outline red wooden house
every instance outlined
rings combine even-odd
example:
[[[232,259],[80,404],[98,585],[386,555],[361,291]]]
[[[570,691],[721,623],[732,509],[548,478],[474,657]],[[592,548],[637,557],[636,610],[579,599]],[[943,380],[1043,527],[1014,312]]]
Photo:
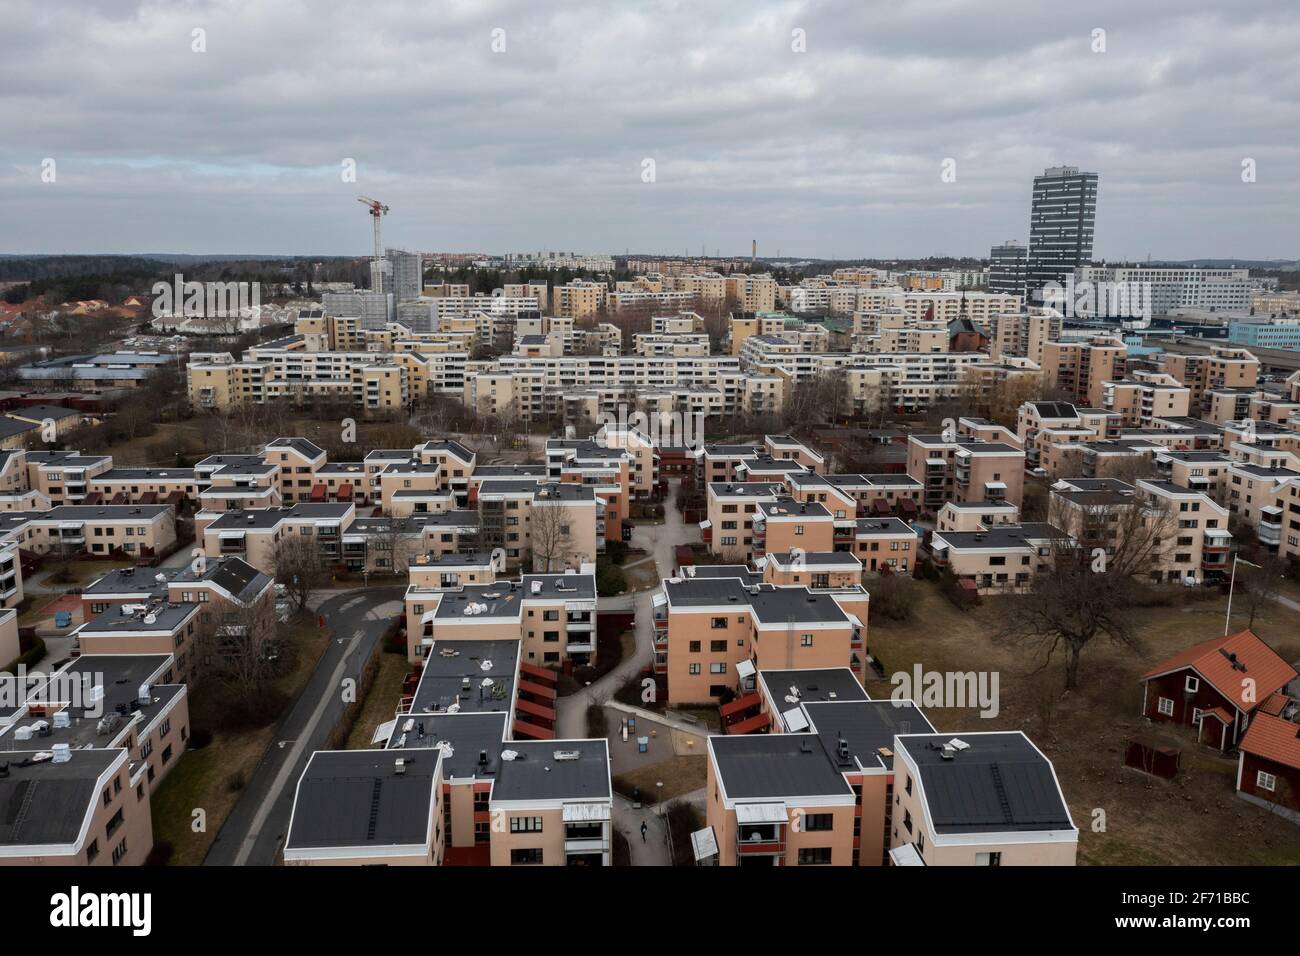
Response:
[[[1300,716],[1300,705],[1283,694],[1275,694],[1259,708],[1240,744],[1237,783],[1238,794],[1256,804],[1265,804],[1295,822],[1300,822],[1300,725],[1295,722]]]
[[[1262,703],[1297,677],[1297,672],[1249,629],[1234,634],[1205,641],[1157,665],[1144,675],[1143,716],[1155,722],[1167,722],[1195,729],[1198,741],[1225,751],[1237,745],[1246,731],[1252,715]]]

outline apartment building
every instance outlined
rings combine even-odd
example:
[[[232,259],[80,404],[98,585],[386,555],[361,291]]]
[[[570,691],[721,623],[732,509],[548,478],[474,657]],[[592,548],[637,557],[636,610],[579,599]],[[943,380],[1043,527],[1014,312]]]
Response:
[[[779,866],[984,865],[1074,864],[1077,835],[1050,762],[1021,733],[940,735],[914,701],[869,699],[847,670],[825,669],[761,670],[757,679],[763,709],[743,730],[740,723],[727,726],[729,733],[709,737],[706,794],[707,831],[715,865]],[[969,799],[951,800],[955,791]]]
[[[509,640],[518,642],[525,663],[566,670],[595,663],[596,590],[594,573],[590,568],[561,574],[524,575],[517,581],[496,579],[495,570],[484,570],[481,558],[474,558],[471,568],[452,560],[412,566],[405,601],[409,658],[413,663],[425,660],[433,646],[440,641]],[[491,577],[484,583],[472,583],[476,577]]]
[[[581,319],[594,315],[605,306],[608,293],[607,287],[602,283],[585,280],[575,280],[565,285],[557,285],[553,287],[551,295],[552,313],[557,316]]]
[[[519,660],[517,642],[469,643],[446,640],[427,657],[413,697],[401,705],[396,719],[383,728],[385,749],[316,753],[298,784],[285,849],[287,865],[385,865],[602,866],[610,864],[612,790],[607,743],[603,740],[520,739],[520,707],[533,704],[537,692],[555,693],[552,674]],[[488,673],[494,693],[475,696],[460,694],[462,681],[483,682]]]
[[[299,503],[289,507],[239,509],[226,512],[209,521],[196,520],[196,536],[201,540],[204,553],[209,560],[234,555],[262,572],[272,576],[276,575],[276,554],[279,543],[291,534],[314,539],[322,560],[328,563],[343,563],[343,535],[356,521],[356,509],[353,503]]]
[[[946,502],[953,500],[961,502],[1007,501],[1017,507],[1021,506],[1026,455],[1025,450],[1005,442],[992,442],[960,436],[930,435],[909,435],[907,474],[924,486],[922,502],[927,511],[938,512]]]
[[[891,749],[894,769],[893,794],[895,799],[890,825],[890,858],[897,865],[958,866],[1072,866],[1076,863],[1078,835],[1052,764],[1022,731],[991,731],[959,734],[898,734]]]
[[[1023,312],[994,314],[989,318],[988,327],[990,357],[996,360],[1011,357],[1026,357],[1041,367],[1044,362],[1044,352],[1047,342],[1060,341],[1064,328],[1064,318],[1054,309],[1031,307]]]
[[[1259,362],[1248,350],[1233,346],[1210,345],[1208,354],[1187,354],[1165,351],[1157,359],[1160,368],[1189,389],[1190,408],[1195,412],[1204,412],[1204,397],[1207,390],[1226,388],[1255,388],[1258,384]]]
[[[142,865],[153,846],[150,797],[184,749],[189,735],[188,700],[185,685],[174,682],[170,654],[85,655],[22,691],[21,702],[0,712],[0,739],[7,753],[0,779],[0,798],[8,805],[25,807],[0,834],[0,865]],[[60,795],[58,799],[32,799],[41,792]]]
[[[775,307],[777,284],[771,274],[756,274],[734,273],[726,277],[726,296],[737,302],[740,311],[748,313],[771,312]]]
[[[113,556],[150,558],[168,553],[175,545],[175,513],[172,507],[163,505],[64,505],[45,511],[8,512],[0,514],[0,539],[41,554],[68,557],[82,555],[106,557]]]
[[[937,531],[931,536],[930,548],[932,560],[936,567],[949,569],[962,584],[981,595],[1028,590],[1035,574],[1051,566],[1054,542],[1069,538],[1065,532],[1048,523],[1029,522],[1020,524],[998,524],[984,530],[966,531]]]
[[[654,595],[655,672],[665,678],[668,699],[678,704],[715,702],[733,696],[744,699],[755,691],[755,671],[768,668],[846,667],[861,679],[866,662],[867,594],[860,586],[824,590],[762,583],[761,576],[742,567],[701,566],[686,578],[665,580],[660,591]]]
[[[503,548],[509,567],[525,566],[534,571],[556,571],[596,562],[597,553],[604,549],[607,533],[606,521],[607,509],[595,486],[574,481],[549,482],[544,480],[503,478],[483,480],[477,492],[482,548]]]
[[[1062,479],[1053,485],[1049,510],[1053,521],[1089,552],[1101,547],[1110,557],[1125,547],[1124,535],[1145,534],[1152,538],[1149,549],[1144,542],[1133,546],[1148,552],[1144,572],[1153,582],[1196,584],[1222,577],[1228,569],[1233,537],[1228,528],[1228,509],[1216,503],[1207,493],[1164,480],[1141,479],[1131,483],[1111,478],[1085,479]]]
[[[1128,349],[1120,339],[1099,334],[1084,341],[1051,341],[1044,343],[1041,363],[1044,387],[1049,393],[1057,392],[1067,397],[1070,401],[1086,403],[1090,407],[1104,407],[1104,383],[1124,379]]]
[[[1130,377],[1122,380],[1105,382],[1102,387],[1102,408],[1118,415],[1121,427],[1151,427],[1155,419],[1188,416],[1190,407],[1190,389],[1180,384],[1172,375],[1135,370]]]

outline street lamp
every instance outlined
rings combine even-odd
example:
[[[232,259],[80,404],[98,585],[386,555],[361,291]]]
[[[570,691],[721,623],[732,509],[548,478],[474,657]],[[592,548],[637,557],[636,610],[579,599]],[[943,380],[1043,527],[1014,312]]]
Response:
[[[1238,555],[1234,554],[1232,572],[1230,578],[1230,583],[1229,598],[1225,618],[1225,623],[1224,636],[1227,636],[1229,632],[1229,625],[1237,564],[1240,563],[1258,569],[1262,567],[1244,559],[1240,559]]]

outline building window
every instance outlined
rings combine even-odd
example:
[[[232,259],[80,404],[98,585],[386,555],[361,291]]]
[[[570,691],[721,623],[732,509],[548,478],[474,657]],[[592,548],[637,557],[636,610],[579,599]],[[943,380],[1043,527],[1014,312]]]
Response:
[[[541,848],[530,848],[526,849],[515,849],[511,850],[510,865],[540,865],[543,861],[543,852]]]
[[[711,629],[725,629],[728,625],[728,619],[725,617],[715,617],[711,619]]]
[[[811,865],[829,865],[831,862],[831,849],[828,847],[819,847],[815,848],[801,848],[798,852],[798,865],[804,866]]]
[[[976,853],[975,864],[978,866],[1000,866],[1001,858],[1001,852],[980,852]]]
[[[1274,792],[1276,785],[1276,775],[1263,771],[1258,771],[1256,785],[1258,789],[1266,790],[1270,792]]]
[[[515,833],[540,833],[543,829],[543,818],[539,816],[528,816],[524,817],[510,817],[510,832]]]
[[[813,644],[813,634],[803,634],[801,637],[801,646],[806,647],[811,647]]]
[[[1199,689],[1199,679],[1193,676],[1187,676],[1185,679],[1185,683],[1184,688],[1187,693],[1196,693]]]
[[[829,831],[833,830],[833,815],[828,813],[821,813],[817,814],[809,814],[805,815],[803,828],[805,832],[814,832]]]
[[[1165,716],[1173,716],[1174,710],[1174,700],[1161,697],[1158,701],[1158,714]]]

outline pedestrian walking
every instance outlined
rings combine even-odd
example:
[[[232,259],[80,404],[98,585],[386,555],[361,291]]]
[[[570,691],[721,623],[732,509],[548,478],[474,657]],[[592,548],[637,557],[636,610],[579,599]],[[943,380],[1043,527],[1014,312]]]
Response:
[[[648,828],[647,823],[643,820],[640,827],[640,830],[643,841],[643,843],[647,842],[647,836]]]

